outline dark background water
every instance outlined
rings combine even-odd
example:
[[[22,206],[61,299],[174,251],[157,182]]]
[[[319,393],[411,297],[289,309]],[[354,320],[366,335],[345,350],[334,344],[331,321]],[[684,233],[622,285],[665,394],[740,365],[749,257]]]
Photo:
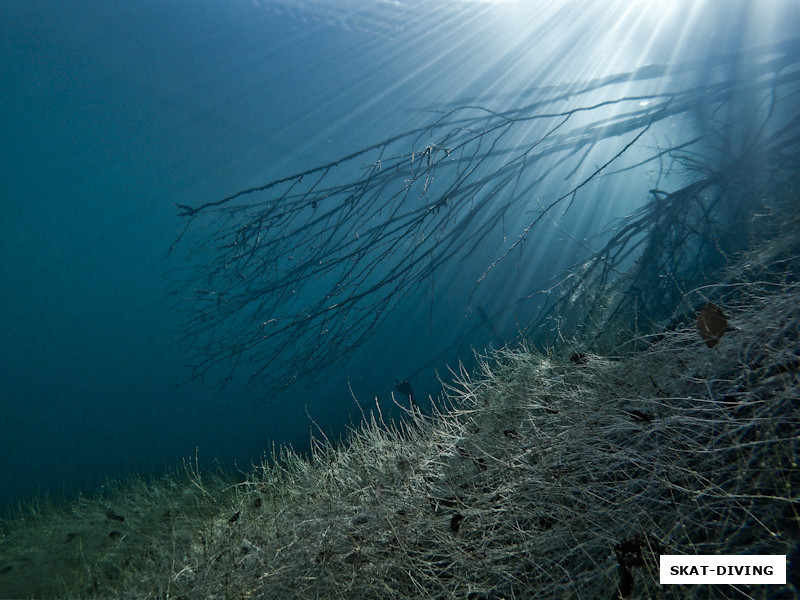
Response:
[[[181,337],[182,314],[174,307],[175,268],[183,263],[182,247],[166,255],[182,226],[175,204],[199,204],[336,158],[431,119],[424,109],[476,98],[511,106],[531,86],[582,81],[651,64],[693,59],[774,41],[792,32],[799,19],[794,1],[597,3],[345,2],[97,1],[0,3],[0,289],[0,502],[7,506],[30,494],[90,489],[131,472],[158,473],[197,451],[202,465],[216,459],[245,468],[275,442],[305,448],[312,426],[307,413],[328,433],[339,434],[356,411],[346,379],[364,405],[377,395],[387,407],[394,381],[412,374],[419,395],[437,393],[435,373],[476,347],[500,343],[515,332],[513,317],[476,330],[477,316],[460,303],[460,269],[444,269],[437,281],[437,302],[431,309],[424,290],[416,290],[342,372],[313,387],[302,382],[267,402],[257,389],[232,386],[220,392],[202,380],[175,387],[188,377]],[[486,298],[513,297],[542,285],[581,253],[553,232],[539,241],[523,272],[496,283]],[[602,189],[569,217],[571,230],[585,236],[646,200],[640,173]],[[476,331],[441,355],[462,332]],[[487,244],[487,258],[500,246]]]

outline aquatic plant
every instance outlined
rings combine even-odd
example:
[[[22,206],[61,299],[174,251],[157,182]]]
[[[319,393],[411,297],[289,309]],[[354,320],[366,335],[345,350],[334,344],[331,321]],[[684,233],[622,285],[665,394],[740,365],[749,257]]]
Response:
[[[796,459],[800,451],[800,213],[791,218],[772,224],[774,237],[746,251],[713,288],[730,327],[711,349],[692,321],[627,346],[643,348],[623,355],[576,354],[563,347],[543,353],[523,345],[480,357],[478,372],[456,369],[445,398],[428,415],[410,409],[404,422],[385,421],[378,404],[341,444],[318,438],[309,457],[279,448],[250,472],[222,479],[202,473],[194,461],[185,464],[185,476],[120,485],[99,498],[87,498],[5,523],[0,541],[0,589],[38,597],[375,599],[514,598],[797,598],[798,578],[790,573],[787,586],[659,586],[658,554],[799,554],[800,486]],[[43,560],[44,549],[57,549],[59,560]]]
[[[348,154],[337,160],[215,200],[179,208],[187,224],[177,243],[191,236],[191,261],[176,292],[188,314],[185,337],[192,356],[191,378],[208,376],[224,385],[241,369],[267,396],[303,378],[324,378],[367,341],[395,308],[427,285],[435,297],[435,283],[454,266],[473,283],[462,304],[480,307],[480,288],[495,275],[503,278],[535,255],[538,235],[553,225],[563,230],[564,215],[603,178],[626,177],[634,170],[652,173],[651,201],[611,226],[605,246],[594,250],[595,242],[573,237],[589,254],[567,279],[492,306],[490,319],[509,312],[534,315],[519,327],[529,335],[558,309],[562,336],[570,314],[574,316],[570,329],[587,328],[587,315],[606,317],[632,307],[655,322],[674,313],[683,291],[723,264],[725,255],[736,250],[719,244],[718,228],[741,226],[745,214],[760,209],[729,193],[733,182],[754,171],[746,166],[759,154],[788,161],[797,142],[797,118],[793,111],[799,81],[797,40],[756,51],[752,56],[721,56],[708,62],[647,66],[630,72],[569,85],[526,90],[515,107],[475,105],[468,101],[432,109],[433,121]],[[602,310],[587,308],[592,295],[629,269],[632,278],[626,292]],[[736,111],[742,97],[753,100],[756,111],[744,119]],[[658,278],[666,271],[676,280],[672,289]],[[737,79],[728,75],[731,62],[742,65]],[[699,276],[686,278],[692,268]]]

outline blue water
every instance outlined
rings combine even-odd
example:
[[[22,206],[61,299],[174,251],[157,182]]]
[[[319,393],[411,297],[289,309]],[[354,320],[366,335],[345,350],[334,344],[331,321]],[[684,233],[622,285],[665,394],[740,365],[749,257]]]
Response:
[[[774,43],[800,29],[799,5],[789,0],[710,2],[503,2],[334,2],[162,0],[158,2],[58,1],[0,2],[0,287],[3,299],[0,305],[0,503],[7,506],[35,493],[71,494],[132,473],[158,473],[197,453],[203,466],[217,459],[246,468],[276,442],[305,448],[313,426],[308,415],[329,435],[339,435],[358,411],[347,383],[365,406],[377,396],[388,411],[395,381],[410,376],[419,396],[437,393],[436,376],[474,347],[500,344],[516,332],[515,317],[506,315],[489,330],[461,300],[469,286],[459,265],[443,268],[433,284],[437,301],[431,309],[428,290],[414,289],[375,336],[342,369],[313,385],[303,381],[267,400],[258,388],[234,384],[220,391],[211,381],[185,381],[189,376],[182,326],[185,315],[175,308],[176,268],[185,265],[186,245],[167,253],[183,226],[176,204],[197,205],[334,159],[433,119],[427,109],[474,101],[512,107],[533,87],[585,81],[651,64],[670,64]],[[524,275],[512,269],[480,298],[487,304],[537,289],[579,258],[580,248],[564,251],[564,237],[555,229],[543,233],[526,259]],[[647,184],[638,172],[582,198],[562,224],[579,237],[589,237],[611,218],[625,214],[646,200]],[[486,241],[485,260],[504,245],[499,239]],[[667,90],[679,82],[666,76],[656,87]],[[519,224],[509,223],[509,238],[520,232]]]

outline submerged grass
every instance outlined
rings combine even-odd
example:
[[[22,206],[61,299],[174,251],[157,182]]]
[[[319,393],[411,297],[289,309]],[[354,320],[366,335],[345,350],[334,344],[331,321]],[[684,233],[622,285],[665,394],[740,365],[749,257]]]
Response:
[[[376,408],[340,446],[319,442],[308,459],[282,448],[239,483],[225,476],[202,476],[194,461],[185,465],[183,474],[154,481],[131,481],[98,498],[81,498],[67,506],[30,508],[4,524],[0,550],[0,596],[15,597],[428,599],[615,598],[798,598],[796,573],[787,586],[658,586],[658,554],[798,554],[800,502],[800,289],[796,238],[777,255],[760,250],[742,257],[737,277],[695,293],[713,293],[729,324],[717,345],[709,349],[693,322],[650,337],[640,336],[606,356],[557,350],[542,353],[524,345],[483,357],[476,374],[460,369],[431,415],[410,412],[404,423],[386,423]]]

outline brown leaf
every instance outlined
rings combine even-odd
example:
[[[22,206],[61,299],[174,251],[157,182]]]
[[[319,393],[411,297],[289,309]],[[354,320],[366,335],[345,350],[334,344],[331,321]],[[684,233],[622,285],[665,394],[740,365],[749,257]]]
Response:
[[[726,329],[728,324],[727,320],[721,309],[713,303],[708,302],[700,312],[697,319],[697,327],[708,348],[714,347],[720,340]]]

